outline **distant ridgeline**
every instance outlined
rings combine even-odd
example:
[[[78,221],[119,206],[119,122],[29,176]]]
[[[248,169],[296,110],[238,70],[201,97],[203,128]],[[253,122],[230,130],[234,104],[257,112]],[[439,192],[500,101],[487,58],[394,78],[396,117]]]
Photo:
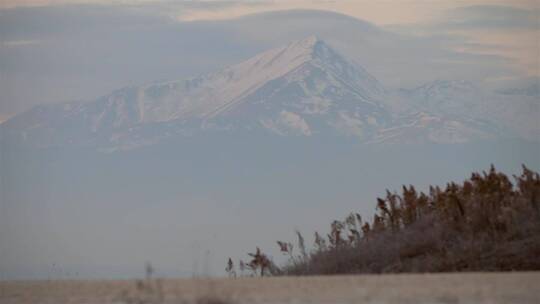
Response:
[[[395,89],[386,86],[353,60],[344,56],[320,39],[312,36],[261,53],[247,60],[210,73],[189,78],[122,88],[91,101],[60,103],[41,105],[19,114],[0,124],[0,139],[6,145],[19,145],[37,148],[84,147],[106,152],[130,150],[159,143],[171,138],[182,138],[205,134],[225,135],[268,134],[275,136],[309,137],[330,136],[346,137],[360,142],[373,144],[424,143],[455,144],[503,139],[519,139],[538,142],[540,131],[537,122],[540,109],[537,90],[490,92],[464,80],[434,80],[415,88]]]
[[[334,221],[326,238],[315,232],[313,249],[308,250],[302,235],[297,231],[298,240],[296,248],[292,243],[277,241],[280,251],[290,259],[284,267],[277,267],[258,247],[255,253],[250,253],[251,260],[246,263],[239,261],[239,274],[256,275],[308,275],[331,274],[420,272],[489,271],[540,270],[540,175],[524,166],[522,174],[514,177],[514,185],[506,174],[499,172],[492,166],[489,172],[475,173],[461,184],[448,183],[444,189],[431,186],[428,193],[417,192],[413,186],[403,186],[401,195],[388,191],[385,198],[377,198],[376,214],[371,222],[363,221],[360,215],[352,213],[342,221]],[[229,259],[226,271],[233,277],[237,274],[233,261]]]

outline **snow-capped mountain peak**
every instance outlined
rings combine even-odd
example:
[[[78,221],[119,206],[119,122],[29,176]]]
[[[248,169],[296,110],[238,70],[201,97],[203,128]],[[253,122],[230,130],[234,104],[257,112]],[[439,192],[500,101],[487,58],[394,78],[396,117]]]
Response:
[[[130,148],[154,143],[169,136],[209,132],[262,131],[284,136],[316,136],[322,134],[336,134],[350,136],[366,142],[411,141],[461,142],[476,138],[492,138],[498,132],[499,116],[486,112],[487,107],[498,113],[506,108],[502,102],[492,107],[492,97],[467,81],[435,81],[411,90],[390,91],[358,64],[341,54],[315,35],[261,53],[243,62],[197,77],[121,89],[90,102],[48,105],[36,107],[1,124],[2,137],[38,146],[82,145],[112,148]],[[523,103],[529,109],[536,109],[533,103]],[[518,112],[529,115],[531,110]],[[524,127],[521,133],[529,132]]]
[[[270,82],[289,75],[289,80],[306,77],[306,73],[316,70],[323,73],[332,74],[335,81],[351,87],[365,94],[372,95],[378,94],[384,90],[378,81],[361,67],[344,58],[316,36],[311,36],[293,43],[266,51],[238,64],[227,67],[217,72],[190,79],[151,85],[144,88],[137,93],[139,109],[145,122],[153,122],[192,118],[211,119],[236,107],[249,96]],[[297,76],[290,76],[295,72]]]

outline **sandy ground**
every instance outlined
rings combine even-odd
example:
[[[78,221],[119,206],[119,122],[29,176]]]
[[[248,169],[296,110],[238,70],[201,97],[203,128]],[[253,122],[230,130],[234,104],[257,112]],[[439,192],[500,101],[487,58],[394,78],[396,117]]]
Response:
[[[161,281],[164,300],[156,298],[156,281],[153,282],[154,292],[137,289],[134,281],[48,281],[26,282],[0,282],[0,304],[28,303],[90,303],[95,304],[118,303],[129,303],[130,298],[137,297],[141,301],[132,303],[197,303],[196,299],[206,296],[216,297],[227,301],[223,303],[403,303],[513,303],[540,303],[540,272],[532,273],[486,273],[452,274],[376,275],[309,277],[214,279],[169,279]]]

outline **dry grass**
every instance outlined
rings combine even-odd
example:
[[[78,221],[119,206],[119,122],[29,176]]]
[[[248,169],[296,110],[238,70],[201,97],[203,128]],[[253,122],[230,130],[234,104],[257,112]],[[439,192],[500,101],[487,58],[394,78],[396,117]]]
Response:
[[[210,280],[206,281],[201,281],[194,296],[192,290],[188,295],[177,292],[166,291],[164,286],[163,279],[156,279],[152,277],[154,269],[149,262],[146,266],[146,274],[144,279],[140,280],[136,280],[134,286],[122,290],[118,297],[114,298],[115,302],[126,304],[163,304],[167,303],[184,304],[230,304],[233,302],[228,299],[223,292],[217,294],[215,282]]]
[[[376,212],[372,221],[364,222],[359,214],[351,214],[342,221],[334,221],[326,238],[315,232],[314,249],[307,255],[302,235],[298,234],[299,253],[295,254],[291,243],[278,242],[280,250],[290,257],[289,263],[273,273],[289,275],[418,272],[490,271],[540,270],[540,175],[523,166],[523,174],[514,177],[514,185],[505,174],[497,172],[493,166],[488,172],[476,173],[461,184],[448,183],[445,188],[431,187],[428,194],[419,192],[412,186],[403,186],[401,195],[387,190],[385,198],[377,198]]]
[[[229,303],[246,304],[309,303],[313,304],[332,303],[340,304],[365,303],[416,303],[420,304],[429,303],[473,303],[478,304],[517,303],[524,304],[540,303],[540,295],[538,291],[539,273],[461,273],[459,274],[385,275],[283,277],[223,279],[166,279],[162,281],[165,304],[194,303],[213,300],[204,296],[210,285],[213,289],[211,297],[229,300]],[[117,298],[123,290],[133,288],[134,281],[43,281],[41,282],[0,282],[0,303],[5,304],[122,304]]]

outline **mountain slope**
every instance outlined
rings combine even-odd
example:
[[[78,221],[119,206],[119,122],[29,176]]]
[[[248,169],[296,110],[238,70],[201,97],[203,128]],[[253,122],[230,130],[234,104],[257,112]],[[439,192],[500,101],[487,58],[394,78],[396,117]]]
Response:
[[[474,140],[494,139],[500,136],[507,136],[504,131],[485,114],[485,106],[490,103],[488,96],[472,83],[464,81],[437,80],[409,90],[398,90],[393,104],[388,104],[397,115],[392,127],[379,130],[377,135],[372,142],[389,142],[393,143],[422,142],[447,143],[462,143]]]
[[[426,142],[451,143],[494,138],[511,134],[512,124],[505,124],[509,118],[501,118],[500,113],[507,111],[508,103],[495,98],[497,102],[470,83],[438,81],[410,90],[393,91],[387,89],[363,68],[335,51],[314,35],[305,39],[264,52],[238,64],[226,67],[216,72],[187,79],[124,88],[90,102],[77,102],[39,106],[12,118],[1,125],[3,139],[40,147],[85,146],[108,150],[129,149],[158,142],[162,139],[177,135],[192,135],[204,132],[263,132],[286,136],[342,135],[368,142]],[[526,123],[520,132],[513,132],[520,136],[528,131]]]
[[[486,91],[467,81],[436,80],[409,91],[408,100],[413,112],[426,111],[447,119],[451,119],[463,122],[470,126],[476,125],[475,129],[496,137],[516,137],[536,141],[540,140],[540,128],[538,122],[540,115],[540,99],[529,96],[517,96]]]
[[[267,51],[239,64],[227,67],[217,72],[189,79],[125,88],[90,102],[49,105],[36,107],[11,119],[3,125],[10,137],[41,146],[53,146],[71,144],[107,146],[120,144],[130,146],[154,142],[159,138],[178,133],[190,133],[211,129],[247,129],[260,128],[284,135],[293,134],[308,135],[336,131],[360,136],[361,125],[373,125],[390,120],[390,114],[380,102],[385,93],[383,86],[372,76],[359,66],[345,59],[317,38],[313,36],[285,46]]]

